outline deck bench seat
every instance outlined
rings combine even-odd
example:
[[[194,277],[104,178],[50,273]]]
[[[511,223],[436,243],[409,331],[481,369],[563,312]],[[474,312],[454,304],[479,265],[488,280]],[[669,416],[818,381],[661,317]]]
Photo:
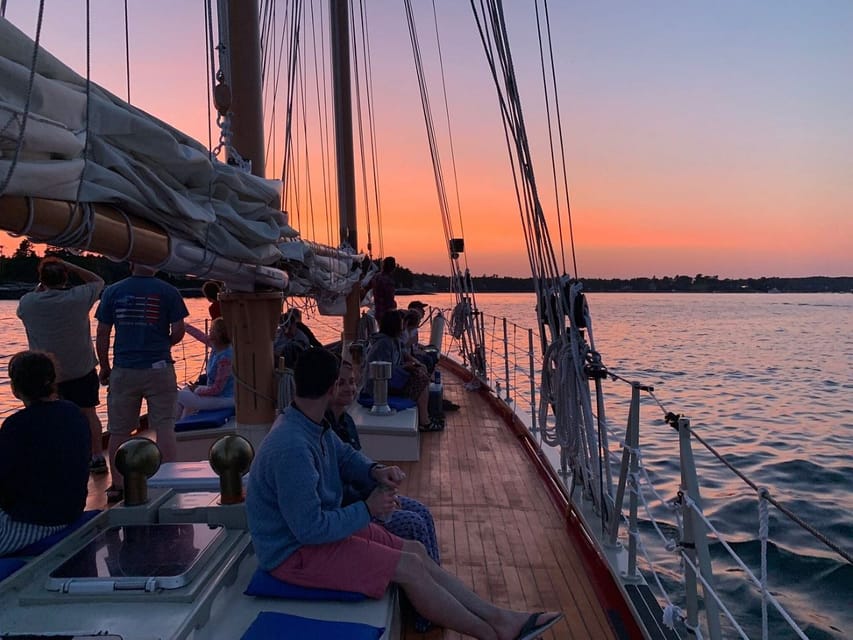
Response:
[[[417,407],[398,410],[389,415],[378,415],[370,413],[370,409],[355,402],[348,410],[356,425],[364,454],[373,459],[379,461],[418,461],[420,456],[420,435],[418,430]]]
[[[223,435],[232,435],[236,433],[235,408],[227,408],[201,411],[175,422],[176,448],[176,457],[178,461],[194,461],[207,459],[210,446]]]

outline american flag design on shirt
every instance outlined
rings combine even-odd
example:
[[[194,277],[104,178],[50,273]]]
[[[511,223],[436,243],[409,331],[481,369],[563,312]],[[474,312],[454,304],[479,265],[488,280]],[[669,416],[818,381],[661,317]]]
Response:
[[[151,294],[147,295],[129,295],[116,302],[115,323],[127,326],[145,326],[159,323],[161,312],[161,298],[159,294]]]

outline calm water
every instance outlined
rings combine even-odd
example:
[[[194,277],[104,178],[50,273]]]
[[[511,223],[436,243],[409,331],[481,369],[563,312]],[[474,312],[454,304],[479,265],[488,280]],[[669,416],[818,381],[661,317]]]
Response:
[[[853,296],[844,294],[593,294],[589,296],[596,347],[610,370],[626,378],[655,386],[655,394],[667,410],[688,416],[697,432],[754,481],[849,552],[853,544]],[[771,506],[770,581],[776,595],[806,624],[810,637],[849,637],[853,629],[853,569],[795,526],[778,517]],[[755,572],[759,553],[756,500],[751,489],[697,448],[696,452],[706,512]],[[643,401],[641,439],[645,463],[659,491],[673,498],[677,483],[677,438],[659,419],[663,414],[652,401]],[[532,294],[479,294],[477,303],[482,311],[528,328],[534,326]],[[722,588],[730,597],[727,607],[749,609],[754,620],[757,602],[752,590],[743,586],[739,569],[726,563],[722,550],[714,548]],[[0,319],[5,330],[0,338],[0,361],[26,346],[26,336],[15,314],[16,301],[0,301]],[[193,379],[201,369],[202,348],[190,338],[174,349],[179,378]],[[608,421],[616,427],[626,424],[629,390],[624,384],[608,382]],[[320,340],[336,339],[340,330],[334,318],[308,318]],[[4,365],[0,374],[0,416],[18,407],[9,390]],[[206,316],[205,300],[187,300],[193,318],[202,327]],[[448,309],[452,304],[449,295],[422,296],[429,305]],[[772,637],[793,637],[779,628]]]

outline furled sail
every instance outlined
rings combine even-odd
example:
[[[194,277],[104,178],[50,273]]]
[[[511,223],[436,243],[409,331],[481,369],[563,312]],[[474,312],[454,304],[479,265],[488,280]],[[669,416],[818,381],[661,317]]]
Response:
[[[39,198],[70,203],[112,205],[125,214],[162,228],[168,237],[168,257],[157,265],[169,271],[274,286],[287,286],[286,273],[303,273],[305,261],[317,252],[310,245],[284,255],[281,246],[301,244],[298,232],[289,226],[280,208],[280,182],[251,175],[214,158],[205,146],[167,124],[125,102],[94,83],[89,83],[42,48],[32,70],[33,41],[5,19],[0,18],[0,196]],[[334,263],[327,276],[316,276],[294,288],[300,293],[321,291],[327,298],[346,294],[357,279],[336,277],[335,273],[353,271],[362,256],[329,248]],[[90,235],[83,220],[78,230],[66,229],[51,244],[89,250]],[[322,270],[326,261],[312,262]],[[0,218],[4,217],[5,204],[0,209]],[[322,290],[326,282],[332,289]]]

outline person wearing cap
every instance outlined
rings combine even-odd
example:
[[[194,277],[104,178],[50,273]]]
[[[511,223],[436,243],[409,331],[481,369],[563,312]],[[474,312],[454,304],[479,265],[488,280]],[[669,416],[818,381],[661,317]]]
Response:
[[[287,366],[292,367],[300,354],[311,346],[310,341],[306,334],[299,329],[299,309],[291,308],[281,316],[280,322],[275,334],[273,348],[276,358],[283,357]]]

